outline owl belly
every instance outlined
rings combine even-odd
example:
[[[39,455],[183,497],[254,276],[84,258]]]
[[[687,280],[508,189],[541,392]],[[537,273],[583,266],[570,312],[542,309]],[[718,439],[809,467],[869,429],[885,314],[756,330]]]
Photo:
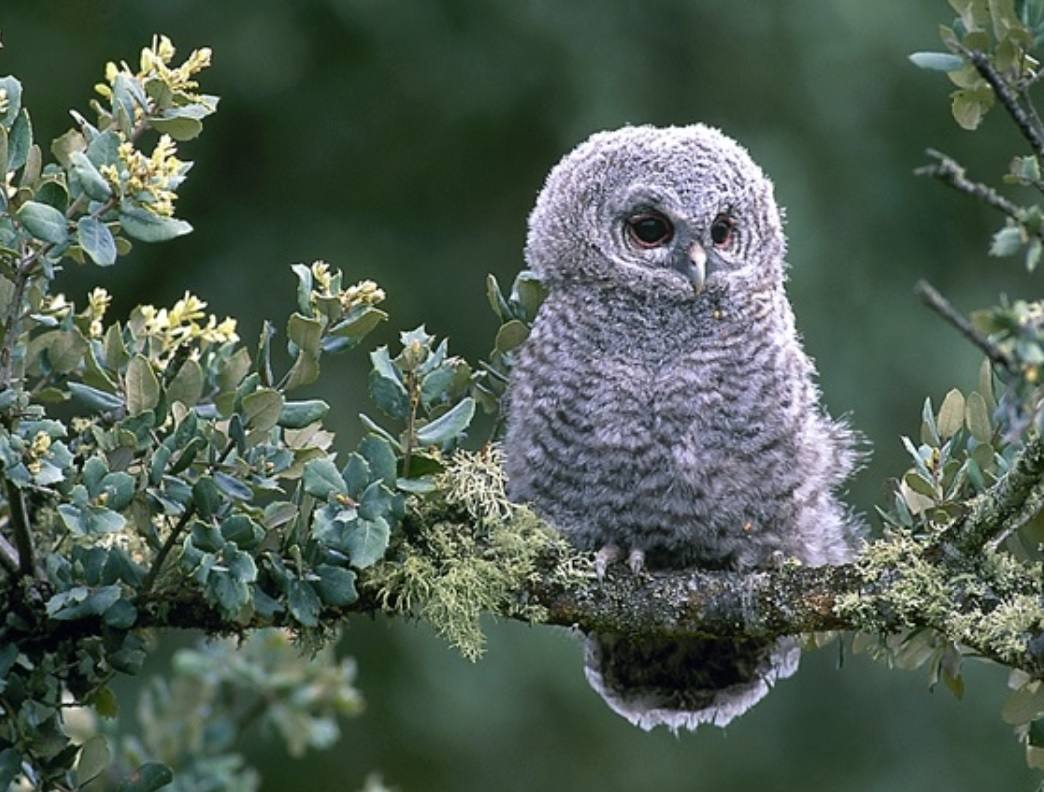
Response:
[[[637,366],[631,359],[612,363],[602,360],[596,370],[564,372],[533,390],[530,407],[516,403],[508,447],[518,447],[517,436],[528,431],[526,462],[509,457],[509,477],[519,483],[512,493],[530,502],[577,545],[590,551],[609,543],[644,550],[649,567],[750,565],[763,563],[779,545],[770,529],[787,517],[789,499],[766,492],[762,482],[773,479],[764,468],[767,459],[784,459],[787,453],[744,399],[727,398],[728,394],[671,391],[679,376]]]

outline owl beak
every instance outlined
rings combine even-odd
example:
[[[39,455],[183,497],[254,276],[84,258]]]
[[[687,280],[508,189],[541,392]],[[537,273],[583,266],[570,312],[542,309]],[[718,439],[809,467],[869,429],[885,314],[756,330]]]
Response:
[[[707,255],[703,247],[699,243],[695,243],[690,247],[687,261],[684,262],[682,274],[687,277],[692,285],[695,294],[699,294],[703,290],[706,277],[706,273]]]

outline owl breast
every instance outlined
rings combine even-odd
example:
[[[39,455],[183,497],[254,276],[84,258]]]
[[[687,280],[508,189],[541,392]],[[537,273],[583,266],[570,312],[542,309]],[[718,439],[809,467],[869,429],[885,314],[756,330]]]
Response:
[[[683,306],[664,306],[658,311],[638,311],[632,306],[615,306],[613,299],[585,299],[576,311],[577,296],[550,297],[518,359],[509,398],[508,471],[512,497],[527,501],[582,548],[595,549],[607,543],[643,550],[652,567],[746,565],[764,564],[774,553],[797,549],[802,500],[800,466],[809,462],[810,451],[802,442],[806,401],[814,395],[799,348],[780,344],[769,331],[770,314],[760,316],[761,330],[749,320]],[[637,327],[632,317],[645,317]]]

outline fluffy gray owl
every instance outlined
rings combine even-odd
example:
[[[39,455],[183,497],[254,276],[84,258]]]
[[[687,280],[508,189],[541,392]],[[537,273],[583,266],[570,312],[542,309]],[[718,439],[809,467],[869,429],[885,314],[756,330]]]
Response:
[[[785,291],[785,240],[772,185],[742,147],[715,128],[697,125],[671,128],[631,127],[595,134],[552,169],[530,218],[525,259],[550,290],[527,341],[519,351],[509,390],[506,464],[511,498],[529,503],[579,548],[598,551],[599,568],[625,555],[635,571],[691,567],[746,569],[793,558],[810,565],[841,563],[852,557],[857,525],[835,493],[857,461],[853,435],[821,409],[813,365],[802,349]],[[733,640],[650,641],[601,634],[588,636],[585,663],[588,680],[614,710],[641,727],[693,728],[705,722],[723,726],[766,695],[772,682],[795,672],[800,652],[792,639],[769,642]]]

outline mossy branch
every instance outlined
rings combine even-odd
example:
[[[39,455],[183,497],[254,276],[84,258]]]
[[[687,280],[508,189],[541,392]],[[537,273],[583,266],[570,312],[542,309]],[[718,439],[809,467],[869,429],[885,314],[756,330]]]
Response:
[[[411,514],[413,535],[431,532],[453,539],[435,550],[419,539],[362,577],[361,597],[349,607],[322,609],[318,624],[331,627],[351,615],[380,613],[423,617],[472,658],[481,653],[481,634],[475,639],[479,612],[537,623],[640,636],[774,637],[847,629],[882,634],[927,627],[983,656],[1035,676],[1044,676],[1044,613],[1040,572],[995,553],[940,558],[932,541],[899,534],[871,544],[854,564],[813,568],[787,563],[775,569],[748,572],[696,571],[633,575],[621,565],[600,582],[594,576],[590,557],[573,553],[522,509],[523,542],[498,548],[519,527],[517,515],[503,523],[499,531],[464,523],[430,522],[431,514]],[[138,595],[136,628],[185,628],[229,635],[267,626],[294,626],[288,613],[230,621],[195,588],[181,586],[144,592]],[[19,617],[26,629],[21,649],[51,649],[107,632],[101,617],[59,622],[46,616],[44,606],[50,594],[47,584],[35,579],[2,591],[0,608]],[[454,576],[436,574],[439,568],[456,570]]]

